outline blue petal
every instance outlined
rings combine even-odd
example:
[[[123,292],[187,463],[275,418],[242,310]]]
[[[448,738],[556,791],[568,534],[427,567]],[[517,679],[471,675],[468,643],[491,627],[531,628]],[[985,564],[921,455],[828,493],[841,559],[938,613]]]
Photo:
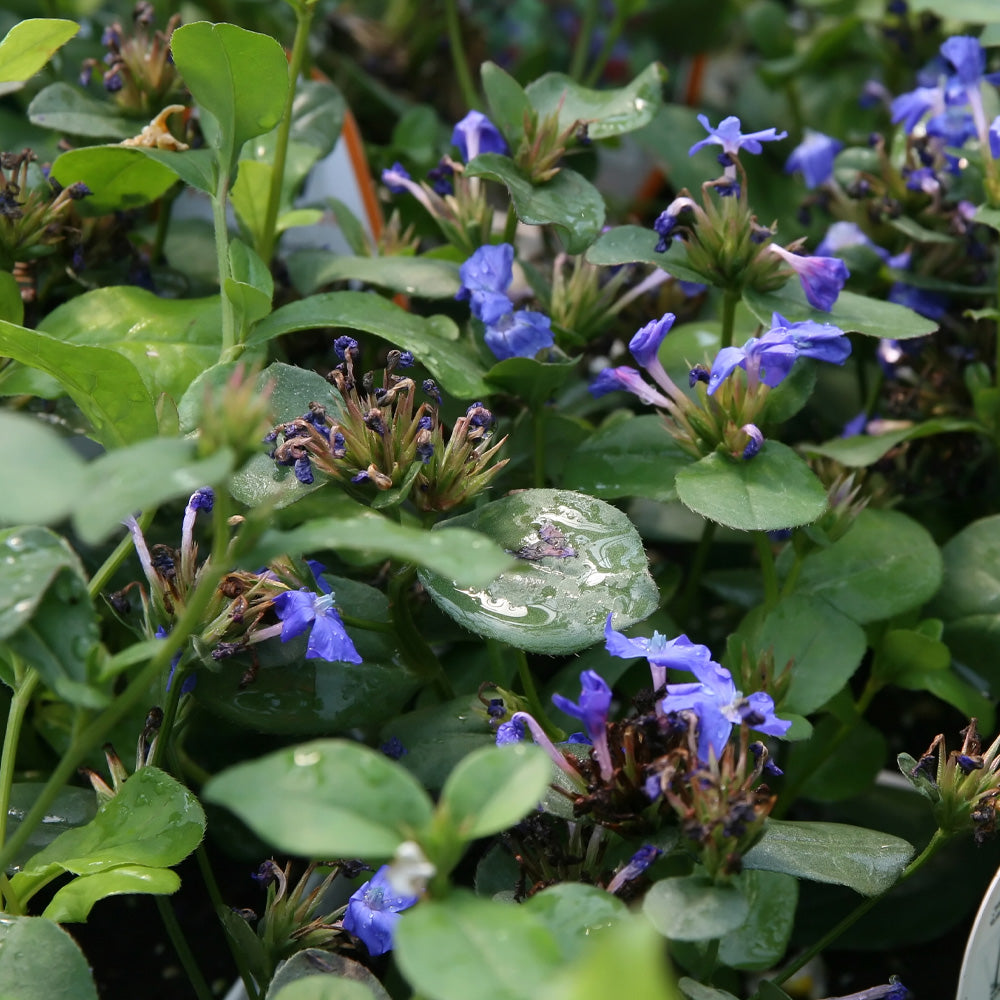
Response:
[[[305,658],[319,658],[332,662],[342,662],[361,663],[362,659],[350,639],[339,616],[331,607],[316,617],[310,635]]]
[[[297,591],[287,591],[274,598],[273,603],[276,612],[283,624],[281,634],[281,641],[285,642],[303,633],[315,619],[315,607],[316,595],[310,591],[304,589]]]

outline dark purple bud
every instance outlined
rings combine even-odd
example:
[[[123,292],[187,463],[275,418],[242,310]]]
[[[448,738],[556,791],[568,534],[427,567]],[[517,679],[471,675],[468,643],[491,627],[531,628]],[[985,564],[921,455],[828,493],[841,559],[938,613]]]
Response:
[[[487,713],[490,718],[500,718],[507,712],[502,698],[491,698],[487,706]]]
[[[414,363],[414,355],[409,351],[400,351],[396,367],[405,368],[411,367]]]
[[[121,26],[115,23],[105,27],[102,33],[101,40],[101,45],[107,48],[118,49],[121,43]]]
[[[358,342],[354,338],[345,335],[337,338],[334,343],[334,349],[338,357],[342,360],[346,360],[348,351],[352,359],[357,357],[359,351]]]
[[[431,396],[439,405],[442,404],[442,398],[438,387],[433,379],[427,379],[423,381],[422,386],[424,392]]]
[[[257,871],[249,876],[262,888],[266,888],[271,884],[283,878],[283,873],[279,866],[272,860],[267,860],[260,865]]]
[[[79,85],[84,88],[88,87],[92,80],[94,65],[94,60],[87,60],[82,67],[78,79]]]
[[[70,198],[74,200],[79,200],[93,194],[92,190],[83,182],[77,182],[70,185],[67,190]]]
[[[191,496],[188,505],[192,510],[210,512],[213,510],[215,498],[214,490],[207,487],[196,490]]]
[[[212,650],[211,655],[213,660],[218,661],[229,658],[243,651],[246,647],[244,643],[239,640],[234,642],[221,642]]]
[[[352,483],[358,483],[368,481],[370,477],[366,470],[362,470],[350,479]]]
[[[167,580],[173,579],[176,573],[174,559],[164,546],[154,546],[151,558],[151,563],[153,567],[160,576]]]
[[[957,765],[964,775],[969,775],[972,771],[982,769],[984,766],[983,756],[975,755],[958,754],[956,760]]]
[[[423,430],[430,431],[432,428],[432,419],[428,414],[419,419],[417,424],[418,430]]]
[[[428,464],[434,453],[434,446],[430,441],[418,443],[415,450],[416,454],[420,459],[423,464]]]
[[[710,372],[704,365],[697,365],[689,371],[689,385],[692,389],[698,382],[709,383],[710,379]]]
[[[307,486],[315,482],[310,459],[307,455],[303,455],[295,459],[294,464],[294,472],[296,479]]]
[[[399,760],[402,756],[408,752],[397,736],[391,736],[387,741],[382,744],[379,749],[386,756],[394,760]]]
[[[365,425],[379,435],[384,436],[386,429],[382,417],[381,409],[373,408],[365,415],[364,420]]]
[[[104,74],[103,83],[105,88],[108,93],[115,93],[121,90],[124,84],[118,68],[116,67]]]
[[[339,432],[335,432],[331,440],[331,451],[334,458],[343,458],[346,453],[346,443],[343,434]]]

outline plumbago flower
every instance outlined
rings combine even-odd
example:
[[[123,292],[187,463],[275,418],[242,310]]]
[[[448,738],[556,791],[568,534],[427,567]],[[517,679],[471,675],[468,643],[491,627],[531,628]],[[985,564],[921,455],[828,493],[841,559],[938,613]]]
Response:
[[[334,605],[334,593],[321,575],[323,567],[317,563],[313,565],[314,576],[322,593],[318,594],[305,588],[295,591],[289,590],[274,597],[273,604],[275,611],[282,623],[280,635],[283,643],[302,634],[308,630],[309,636],[305,658],[310,659],[323,659],[329,662],[342,662],[361,663],[362,659],[354,646]]]
[[[542,313],[530,310],[516,310],[506,291],[513,279],[512,265],[514,253],[512,245],[504,243],[496,246],[486,245],[479,248],[464,262],[460,269],[462,284],[455,297],[459,301],[469,300],[472,314],[486,325],[485,343],[500,361],[515,357],[535,357],[539,351],[555,345],[549,317]]]
[[[772,317],[772,328],[760,338],[750,338],[741,348],[733,347],[723,348],[715,358],[708,380],[708,394],[714,394],[721,384],[738,368],[743,368],[747,374],[748,385],[753,387],[760,383],[773,387],[785,379],[798,357],[807,357],[843,365],[851,352],[851,343],[842,330],[830,324],[820,324],[810,320],[791,323],[777,312]]]
[[[468,163],[482,153],[493,153],[506,154],[509,150],[505,139],[493,123],[481,112],[472,110],[454,126],[451,140],[453,145],[457,146],[464,161]]]
[[[789,268],[798,276],[807,300],[813,307],[827,312],[831,310],[850,273],[844,261],[836,257],[802,256],[772,242],[767,249],[785,261]]]
[[[343,919],[343,928],[362,940],[372,957],[381,955],[392,949],[393,935],[402,911],[416,904],[418,897],[399,894],[391,885],[388,876],[389,866],[385,865],[380,868],[370,880],[358,888],[350,897]]]
[[[807,188],[814,189],[832,179],[834,159],[837,153],[845,146],[842,142],[820,132],[807,129],[804,140],[792,151],[784,167],[785,173],[801,172]]]

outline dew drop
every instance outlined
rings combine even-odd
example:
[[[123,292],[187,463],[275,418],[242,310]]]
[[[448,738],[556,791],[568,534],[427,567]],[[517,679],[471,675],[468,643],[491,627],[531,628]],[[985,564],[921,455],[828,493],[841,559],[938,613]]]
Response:
[[[299,748],[294,751],[293,758],[295,764],[299,766],[312,766],[320,762],[321,756],[318,751]]]

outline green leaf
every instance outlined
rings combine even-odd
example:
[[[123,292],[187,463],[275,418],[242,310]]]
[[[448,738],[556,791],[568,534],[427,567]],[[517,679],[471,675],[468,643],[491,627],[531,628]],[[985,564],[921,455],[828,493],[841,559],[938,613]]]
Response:
[[[683,996],[691,1000],[739,1000],[734,995],[724,990],[702,984],[688,977],[681,977],[678,982],[678,986]]]
[[[0,318],[18,325],[23,325],[24,315],[24,304],[21,298],[20,289],[14,276],[8,272],[2,272],[0,276]]]
[[[523,133],[525,112],[530,111],[531,105],[523,88],[510,74],[495,63],[487,61],[482,64],[480,72],[483,89],[489,106],[491,120],[507,139],[510,145],[515,147]]]
[[[865,467],[875,463],[901,442],[939,434],[964,432],[983,433],[983,426],[975,422],[952,418],[937,418],[907,427],[895,429],[884,433],[857,435],[845,438],[836,438],[819,445],[804,445],[802,449],[811,455],[819,455],[831,458],[848,467]]]
[[[59,835],[66,830],[84,825],[94,817],[97,807],[96,796],[92,789],[66,785],[58,794],[55,800],[46,811],[46,821],[36,826],[22,849],[12,860],[12,867],[20,868],[28,858],[49,844]],[[11,836],[18,828],[22,819],[32,807],[45,786],[43,782],[15,782],[12,786],[8,812],[7,835]]]
[[[745,531],[769,531],[810,523],[822,515],[828,506],[826,490],[802,459],[790,448],[778,441],[767,440],[757,455],[750,460],[739,460],[716,452],[680,470],[675,479],[677,495],[686,506],[702,516],[725,526]]]
[[[76,878],[58,890],[44,911],[42,916],[61,923],[72,922],[85,922],[94,904],[109,896],[135,893],[161,895],[173,894],[180,886],[180,878],[170,869],[130,865],[123,865],[108,870]]]
[[[178,151],[164,150],[151,147],[136,147],[148,159],[171,171],[177,178],[199,191],[214,196],[218,185],[218,173],[219,167],[213,151],[208,149],[201,149]]]
[[[641,538],[623,513],[601,500],[569,491],[535,489],[518,492],[443,523],[431,535],[448,539],[458,526],[482,532],[512,554],[539,543],[539,529],[548,525],[560,531],[574,554],[566,557],[523,558],[487,584],[458,586],[454,578],[425,569],[419,577],[437,605],[450,617],[477,634],[501,640],[521,649],[554,654],[573,652],[601,639],[607,615],[614,611],[616,627],[621,628],[651,615],[659,599],[648,569]]]
[[[283,750],[231,767],[212,778],[202,792],[208,802],[226,806],[278,851],[312,857],[362,857],[371,860],[391,857],[400,843],[426,828],[432,815],[432,804],[421,786],[405,769],[372,749],[351,741],[319,740]]]
[[[101,215],[141,207],[161,197],[178,179],[174,172],[148,156],[138,147],[112,146],[90,146],[64,152],[53,162],[51,175],[65,187],[78,182],[84,182],[93,193],[87,199],[75,203],[83,215]]]
[[[307,249],[291,254],[288,260],[289,273],[296,288],[304,294],[310,294],[322,287],[338,281],[357,280],[394,292],[432,299],[453,299],[460,286],[457,265],[452,262],[428,257],[387,256],[379,257],[337,255],[325,250]]]
[[[760,839],[743,857],[743,868],[779,872],[814,881],[847,886],[859,893],[869,896],[880,895],[894,884],[914,852],[910,844],[900,838],[874,830],[839,823],[784,821],[767,819]]]
[[[307,948],[294,954],[280,965],[269,986],[264,1000],[326,1000],[392,1000],[375,976],[361,963],[325,949]],[[365,991],[359,994],[357,988]]]
[[[73,513],[74,524],[82,539],[89,544],[97,544],[119,529],[122,518],[136,511],[150,509],[170,500],[189,496],[199,488],[223,482],[232,465],[232,454],[226,448],[203,459],[198,459],[196,442],[187,439],[155,438],[101,456],[87,466],[83,478],[83,492],[74,498]]]
[[[82,577],[83,569],[76,555],[65,541],[57,535],[43,527],[27,526],[0,532],[0,552],[4,553],[0,561],[0,640],[5,639],[29,622],[46,592],[64,570]]]
[[[789,746],[787,759],[782,763],[786,776],[786,782],[794,785],[804,797],[821,802],[835,802],[861,795],[871,788],[886,759],[887,749],[886,739],[878,729],[862,719],[853,724],[846,739],[841,721],[832,715],[826,715],[816,722],[812,738]]]
[[[674,479],[680,470],[692,464],[694,459],[680,448],[666,429],[662,417],[649,414],[609,423],[600,428],[582,443],[568,460],[563,478],[563,486],[605,499],[615,499],[626,496],[641,496],[652,500],[665,501],[676,499]]]
[[[991,0],[914,0],[911,7],[914,12],[930,11],[942,18],[951,21],[972,24],[995,24],[1000,22],[1000,12]]]
[[[489,387],[482,381],[485,370],[466,342],[457,342],[458,333],[453,323],[445,317],[424,318],[408,313],[390,301],[374,294],[354,291],[340,291],[317,295],[280,307],[256,326],[247,341],[248,346],[260,344],[282,334],[305,329],[345,328],[365,331],[388,341],[392,346],[413,352],[419,362],[431,372],[443,389],[459,399],[478,398],[489,394]]]
[[[561,956],[554,936],[541,919],[524,907],[484,900],[457,889],[445,900],[427,900],[404,914],[395,932],[394,957],[410,986],[429,1000],[467,1000],[482,993],[482,983],[488,983],[490,1000],[528,1000],[536,994],[541,983],[548,981],[561,965]]]
[[[928,532],[916,522],[899,512],[887,510],[863,510],[847,533],[827,548],[812,553],[804,559],[795,592],[821,598],[855,621],[862,624],[896,615],[924,604],[937,591],[942,575],[941,555]]]
[[[708,281],[709,277],[694,269],[687,263],[687,256],[682,245],[675,241],[664,253],[656,252],[655,247],[659,240],[658,234],[650,228],[628,225],[613,228],[602,234],[586,251],[585,258],[591,264],[602,266],[614,266],[637,262],[650,264],[665,270],[676,279],[701,283]]]
[[[466,166],[465,176],[484,177],[502,184],[507,188],[519,219],[529,225],[553,225],[565,245],[567,253],[579,254],[592,244],[600,232],[605,220],[605,210],[603,198],[594,186],[581,175],[565,167],[549,181],[536,186],[524,175],[510,158],[497,153],[482,153]]]
[[[771,325],[772,313],[777,312],[792,322],[807,320],[836,325],[845,332],[856,332],[875,337],[903,340],[928,335],[938,330],[938,324],[901,305],[871,298],[847,291],[841,292],[831,313],[814,309],[807,303],[799,282],[793,279],[777,291],[764,293],[745,288],[742,299],[765,327]]]
[[[749,870],[741,873],[739,883],[749,904],[749,914],[743,924],[721,937],[718,960],[732,968],[758,971],[776,967],[784,956],[793,927],[798,895],[798,883],[793,877],[781,873]]]
[[[0,466],[5,472],[4,490],[0,490],[0,526],[24,523],[51,524],[65,517],[81,494],[81,487],[84,477],[84,462],[62,436],[41,420],[0,410]]]
[[[102,348],[64,343],[39,331],[34,331],[9,323],[0,322],[0,353],[56,378],[93,426],[95,438],[109,448],[151,437],[157,433],[156,413],[149,393],[134,365],[116,352]]]
[[[579,1000],[586,997],[626,997],[630,1000],[684,1000],[665,957],[662,939],[645,918],[628,916],[599,931],[575,961],[565,962],[553,977],[533,983],[532,997],[536,1000]],[[571,884],[555,888],[574,888]]]
[[[12,879],[12,886],[23,901],[61,871],[90,876],[125,864],[164,869],[177,864],[190,854],[201,841],[205,827],[205,817],[197,798],[174,778],[154,767],[146,766],[135,772],[112,799],[101,806],[93,820],[84,826],[64,832],[47,847],[30,859]]]
[[[807,715],[819,708],[846,685],[859,666],[867,646],[865,634],[855,622],[818,597],[793,594],[779,602],[757,627],[753,629],[751,647],[753,654],[773,650],[775,668],[779,671],[791,661],[791,683],[780,707],[794,713]]]
[[[643,913],[657,931],[669,939],[679,941],[700,941],[723,937],[732,932],[746,921],[749,913],[749,906],[746,896],[733,884],[714,883],[705,876],[693,875],[664,879],[655,883],[646,894],[642,907]]]
[[[628,908],[619,898],[595,886],[571,882],[563,882],[549,887],[527,899],[523,905],[526,910],[541,918],[558,942],[566,963],[576,962],[595,944],[594,939],[603,937],[614,924],[628,919]]]
[[[164,299],[144,289],[132,286],[116,286],[93,290],[70,300],[49,313],[40,325],[39,330],[65,344],[109,349],[129,361],[141,376],[152,399],[164,393],[179,401],[194,378],[215,362],[219,354],[221,311],[218,296],[193,299]],[[58,384],[36,371],[15,366],[0,373],[0,392],[7,394],[31,394],[50,398],[59,394]]]
[[[268,1000],[373,1000],[374,994],[366,985],[334,975],[312,975],[288,984],[272,995],[270,988],[267,994]],[[335,960],[340,957],[317,949],[317,958],[325,964],[331,956]]]
[[[617,136],[642,128],[650,122],[662,104],[662,89],[666,79],[666,70],[661,64],[653,62],[626,87],[604,90],[595,90],[581,86],[571,78],[561,73],[548,73],[529,84],[524,93],[541,118],[557,113],[560,132],[571,127],[578,121],[587,124],[588,138],[595,140]]]
[[[13,25],[0,44],[0,94],[12,92],[42,69],[56,51],[80,30],[79,25],[72,21],[52,18],[29,18]]]
[[[258,245],[264,234],[270,188],[273,175],[273,166],[268,162],[244,159],[239,161],[237,178],[230,195],[230,202],[237,215],[239,220],[246,229],[254,243]]]
[[[86,959],[73,939],[55,923],[42,917],[5,915],[0,923],[0,996],[6,1000],[99,1000]]]
[[[514,357],[497,362],[486,374],[486,381],[492,386],[496,386],[527,402],[532,410],[541,409],[573,373],[577,366],[577,358],[561,362],[540,362],[534,358]]]
[[[394,523],[381,515],[367,512],[353,517],[316,519],[289,531],[270,530],[264,533],[254,551],[246,557],[247,564],[257,565],[282,554],[293,555],[329,550],[361,552],[373,562],[390,558],[414,563],[468,587],[484,586],[514,564],[513,559],[481,532],[453,526],[446,535]],[[464,519],[454,518],[445,523],[451,526]]]
[[[497,833],[515,824],[536,807],[548,787],[552,765],[548,757],[537,747],[519,744],[512,747],[484,747],[465,758],[449,776],[442,790],[438,809],[446,817],[460,839],[466,841]]]
[[[245,141],[271,130],[280,120],[289,83],[287,61],[281,45],[271,37],[225,23],[217,24],[202,21],[187,24],[175,30],[171,38],[171,50],[174,62],[190,92],[207,117],[203,115],[202,123],[210,142],[219,152],[221,162],[232,168]]]

